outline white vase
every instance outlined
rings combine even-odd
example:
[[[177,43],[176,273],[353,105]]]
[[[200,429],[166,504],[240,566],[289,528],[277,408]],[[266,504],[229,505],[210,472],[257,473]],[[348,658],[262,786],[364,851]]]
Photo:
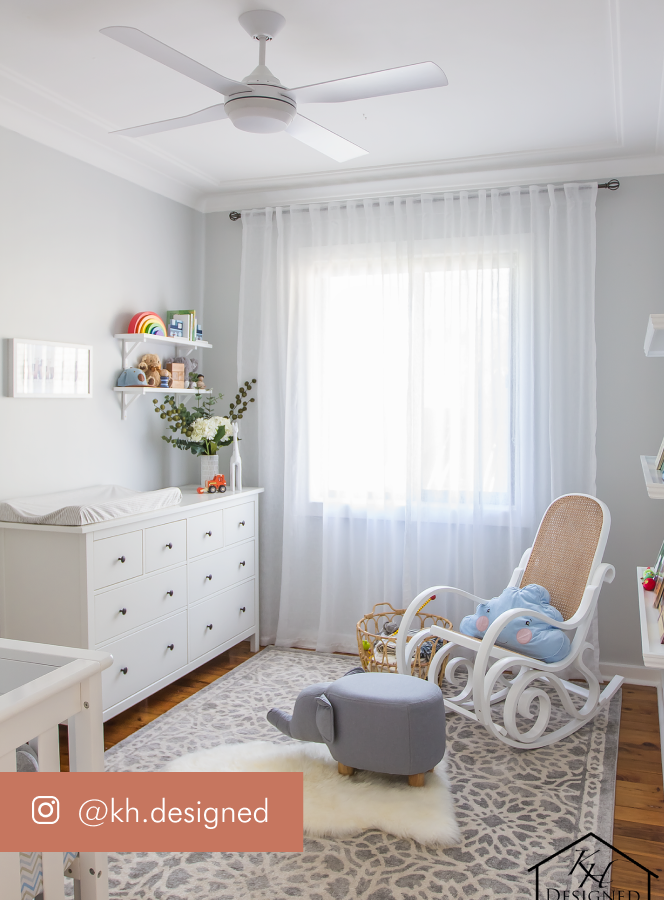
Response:
[[[200,483],[202,487],[205,487],[207,481],[213,478],[219,473],[219,458],[217,454],[211,455],[204,455],[200,457],[201,468],[200,475]]]
[[[230,462],[230,491],[242,491],[242,464],[239,452],[238,439],[238,435],[239,425],[237,421],[232,421],[233,439],[233,450]]]

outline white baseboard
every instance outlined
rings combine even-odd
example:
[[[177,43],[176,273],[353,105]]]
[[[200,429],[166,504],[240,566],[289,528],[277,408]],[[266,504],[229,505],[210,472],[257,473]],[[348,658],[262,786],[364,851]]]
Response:
[[[626,683],[630,684],[660,687],[662,678],[661,670],[659,669],[636,665],[629,665],[606,662],[600,662],[600,669],[601,673],[606,680],[610,680],[614,675],[619,675],[623,677]]]

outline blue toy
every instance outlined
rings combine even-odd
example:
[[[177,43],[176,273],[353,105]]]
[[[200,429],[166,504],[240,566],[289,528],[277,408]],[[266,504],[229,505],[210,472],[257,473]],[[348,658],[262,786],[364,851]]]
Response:
[[[145,374],[140,368],[131,367],[122,371],[117,381],[117,387],[146,387],[146,378]]]
[[[535,658],[547,663],[558,662],[570,653],[570,640],[563,631],[534,617],[521,616],[508,623],[501,632],[496,643],[503,647]],[[489,627],[501,614],[513,609],[526,608],[539,611],[557,621],[563,621],[563,615],[551,604],[550,595],[545,588],[536,584],[530,584],[523,588],[507,587],[500,596],[477,606],[476,614],[467,616],[461,621],[460,630],[462,634],[481,639]]]

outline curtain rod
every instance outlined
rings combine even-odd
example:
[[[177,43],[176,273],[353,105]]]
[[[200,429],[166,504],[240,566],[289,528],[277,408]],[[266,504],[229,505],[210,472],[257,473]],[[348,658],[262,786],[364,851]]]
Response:
[[[604,183],[598,184],[598,189],[607,189],[611,191],[617,190],[620,186],[620,181],[616,179],[612,179]],[[232,211],[228,214],[231,221],[236,221],[241,219],[241,212],[237,211]]]

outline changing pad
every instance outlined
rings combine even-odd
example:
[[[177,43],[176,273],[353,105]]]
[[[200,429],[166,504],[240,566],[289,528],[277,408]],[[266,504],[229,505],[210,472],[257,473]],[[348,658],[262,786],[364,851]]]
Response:
[[[0,501],[0,521],[29,524],[81,526],[143,513],[177,505],[182,501],[181,489],[174,487],[148,492],[140,492],[114,485],[98,485],[75,490]]]

